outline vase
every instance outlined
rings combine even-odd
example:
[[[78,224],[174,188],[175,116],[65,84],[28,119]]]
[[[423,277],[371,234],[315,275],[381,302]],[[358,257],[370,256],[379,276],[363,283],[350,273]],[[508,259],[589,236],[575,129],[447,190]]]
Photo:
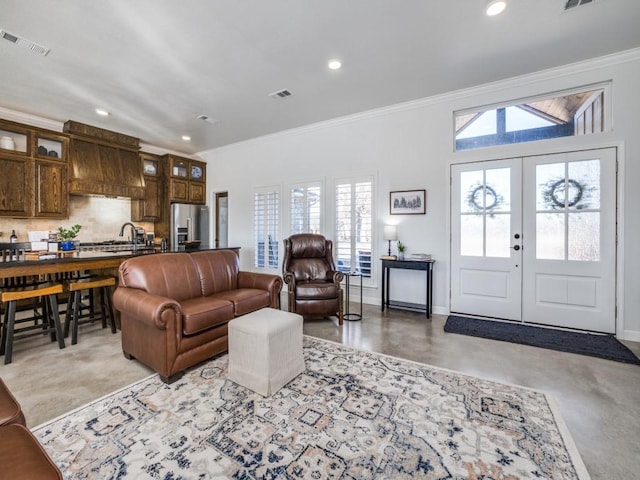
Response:
[[[62,252],[63,251],[70,251],[74,249],[74,241],[72,240],[70,241],[63,241],[60,243]]]
[[[405,259],[405,255],[404,252],[398,252],[398,257],[397,255],[398,260],[403,260]]]

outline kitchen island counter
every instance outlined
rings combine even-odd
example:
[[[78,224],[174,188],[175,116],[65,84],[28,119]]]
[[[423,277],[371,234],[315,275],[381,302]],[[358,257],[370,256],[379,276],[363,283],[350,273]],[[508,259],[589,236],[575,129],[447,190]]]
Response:
[[[27,276],[33,276],[87,270],[100,270],[116,268],[126,259],[136,256],[161,253],[161,249],[141,248],[137,251],[129,250],[107,251],[83,251],[79,250],[54,259],[27,260],[0,262],[0,279]],[[237,254],[240,247],[229,247],[231,248],[213,249],[209,250],[234,250]]]

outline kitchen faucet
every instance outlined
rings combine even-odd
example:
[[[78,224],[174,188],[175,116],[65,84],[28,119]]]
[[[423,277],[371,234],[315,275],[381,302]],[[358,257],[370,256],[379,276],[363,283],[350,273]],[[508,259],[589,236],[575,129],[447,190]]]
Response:
[[[131,227],[132,235],[131,237],[133,245],[133,252],[137,252],[136,232],[136,228],[133,223],[129,222],[127,222],[122,225],[119,235],[121,237],[125,236],[124,235],[124,231],[125,227],[129,226]]]

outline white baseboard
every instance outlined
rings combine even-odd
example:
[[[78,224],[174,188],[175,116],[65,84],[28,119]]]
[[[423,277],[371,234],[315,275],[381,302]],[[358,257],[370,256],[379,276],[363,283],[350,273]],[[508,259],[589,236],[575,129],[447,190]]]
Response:
[[[640,342],[640,331],[630,330],[624,330],[623,333],[622,337],[619,339],[629,341]]]

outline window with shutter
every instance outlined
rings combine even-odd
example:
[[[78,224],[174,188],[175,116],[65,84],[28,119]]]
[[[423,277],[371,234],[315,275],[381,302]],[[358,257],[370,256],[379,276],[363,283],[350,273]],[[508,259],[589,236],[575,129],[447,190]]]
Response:
[[[254,259],[254,267],[262,268],[277,269],[279,260],[279,232],[280,228],[279,207],[279,192],[277,187],[270,187],[268,188],[258,189],[254,191],[254,244],[255,248]]]
[[[372,214],[373,208],[373,177],[368,177],[353,179],[343,179],[336,182],[336,210],[335,215],[336,221],[335,250],[337,269],[346,272],[359,272],[366,278],[370,278],[372,270],[371,259],[373,244],[372,228],[373,222]]]
[[[322,217],[322,209],[321,186],[320,182],[300,184],[291,187],[290,194],[290,234],[307,233],[321,233]]]

